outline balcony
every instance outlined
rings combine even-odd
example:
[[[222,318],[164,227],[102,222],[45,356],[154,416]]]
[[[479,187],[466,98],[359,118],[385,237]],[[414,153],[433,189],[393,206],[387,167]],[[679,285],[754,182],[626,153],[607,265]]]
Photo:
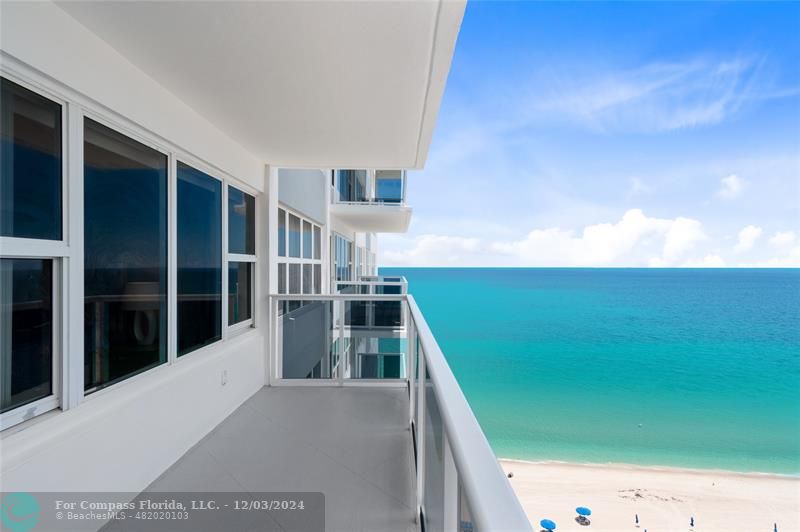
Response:
[[[405,203],[406,185],[406,172],[401,170],[349,170],[334,170],[332,178],[332,198],[331,213],[358,231],[365,232],[380,232],[401,233],[407,231],[413,210]]]
[[[291,471],[292,488],[329,492],[338,508],[351,508],[347,515],[329,514],[329,530],[416,530],[421,518],[426,530],[532,530],[529,523],[412,295],[382,295],[379,280],[350,283],[357,294],[271,296],[272,311],[269,383],[273,386],[262,394],[272,394],[283,407],[264,404],[260,408],[277,409],[273,414],[264,410],[260,417],[296,427],[294,434],[306,437],[305,443],[320,449],[325,456],[296,470],[286,459],[304,461],[291,450],[279,465],[273,456],[276,471],[262,469],[260,477],[280,478],[280,471]],[[341,483],[366,482],[349,495],[343,495],[337,475],[342,475]],[[363,499],[361,487],[373,490],[369,500]],[[268,445],[254,453],[269,453]],[[257,396],[251,403],[255,409],[260,404]],[[250,489],[272,487],[249,484]],[[277,448],[292,446],[282,442]],[[330,459],[339,465],[325,464]]]

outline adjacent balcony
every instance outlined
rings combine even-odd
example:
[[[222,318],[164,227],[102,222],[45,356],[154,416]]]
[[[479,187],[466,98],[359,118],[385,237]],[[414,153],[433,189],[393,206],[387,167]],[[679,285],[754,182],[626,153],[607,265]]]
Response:
[[[269,379],[272,387],[253,401],[252,408],[299,439],[298,444],[314,446],[323,456],[310,461],[289,450],[286,456],[298,461],[297,467],[273,459],[275,472],[258,465],[261,476],[273,478],[282,471],[292,471],[292,487],[324,492],[333,513],[328,515],[328,530],[528,531],[532,529],[419,308],[398,280],[374,279],[349,284],[355,293],[328,295],[283,295],[270,297],[272,312]],[[266,405],[271,393],[285,409]],[[402,290],[396,295],[386,295],[385,288]],[[243,419],[238,425],[249,427],[251,423]]]
[[[407,231],[413,210],[406,203],[406,172],[402,170],[382,170],[342,169],[332,171],[332,198],[331,213],[360,232],[378,232],[401,233]]]

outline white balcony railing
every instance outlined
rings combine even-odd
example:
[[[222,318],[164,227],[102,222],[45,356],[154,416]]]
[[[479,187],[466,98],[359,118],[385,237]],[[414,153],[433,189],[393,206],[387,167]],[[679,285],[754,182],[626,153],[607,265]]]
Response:
[[[270,297],[271,312],[270,381],[273,385],[334,386],[404,386],[409,390],[409,424],[416,465],[416,496],[419,514],[427,530],[490,531],[532,531],[531,526],[413,296],[406,294],[386,295],[372,294],[302,295],[275,295]]]

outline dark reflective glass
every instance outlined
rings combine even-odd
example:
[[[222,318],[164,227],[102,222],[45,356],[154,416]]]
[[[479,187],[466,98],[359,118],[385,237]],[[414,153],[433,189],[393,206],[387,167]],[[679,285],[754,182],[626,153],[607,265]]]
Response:
[[[289,235],[288,239],[289,245],[289,257],[299,258],[301,251],[301,219],[289,213]]]
[[[2,383],[0,397],[0,411],[4,412],[52,394],[52,356],[53,334],[52,297],[52,261],[37,259],[0,259],[0,304],[3,310],[0,314],[0,344],[2,348],[0,355]]]
[[[228,247],[230,253],[243,254],[255,254],[255,198],[229,185],[228,190],[228,210],[229,238]]]
[[[278,256],[286,256],[286,212],[282,209],[278,209]]]
[[[85,308],[85,389],[90,392],[165,362],[167,355],[167,157],[159,152],[86,118],[84,128]]]
[[[311,259],[312,257],[313,246],[312,233],[312,225],[308,221],[303,221],[303,234],[302,238],[303,240],[302,244],[303,250],[303,258]]]
[[[178,356],[221,339],[222,323],[222,185],[220,181],[179,161],[177,171],[177,334]]]
[[[349,202],[358,202],[366,200],[366,190],[367,170],[362,170],[345,169],[347,170],[338,170],[338,182],[337,186],[339,195],[339,200]]]
[[[252,318],[252,263],[244,262],[231,262],[229,265],[229,283],[228,324],[232,325]]]
[[[2,146],[0,154],[0,236],[60,240],[62,235],[62,141],[61,106],[3,78],[0,90],[0,134]]]

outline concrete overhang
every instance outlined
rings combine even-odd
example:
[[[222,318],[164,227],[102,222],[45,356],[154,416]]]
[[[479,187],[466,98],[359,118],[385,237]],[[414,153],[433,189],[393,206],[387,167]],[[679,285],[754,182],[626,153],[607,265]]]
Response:
[[[288,167],[351,167],[420,168],[424,166],[465,6],[464,0],[399,1],[131,2],[64,1],[56,3],[72,17],[253,154],[274,165]]]
[[[393,233],[406,233],[410,223],[412,212],[412,208],[406,204],[332,203],[330,209],[330,213],[358,232]]]

